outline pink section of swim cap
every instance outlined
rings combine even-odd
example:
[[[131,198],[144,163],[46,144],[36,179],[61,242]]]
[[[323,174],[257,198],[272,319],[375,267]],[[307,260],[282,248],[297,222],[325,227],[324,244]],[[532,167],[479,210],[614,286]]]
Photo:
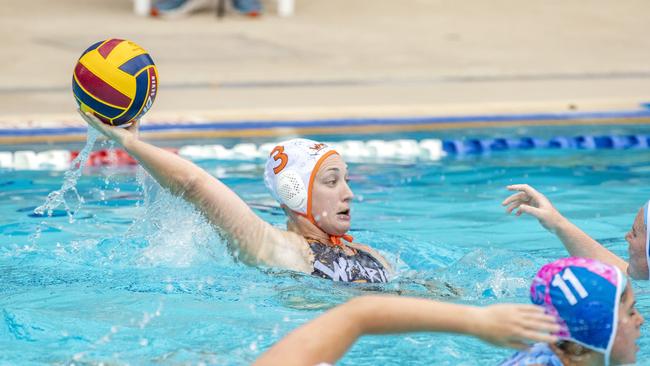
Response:
[[[550,296],[550,284],[554,275],[562,270],[564,267],[558,265],[554,262],[546,265],[538,272],[537,276],[533,279],[530,290],[531,292],[531,299],[538,299],[534,302],[541,305],[545,308],[546,313],[555,317],[561,329],[553,334],[562,338],[568,338],[570,335],[566,323],[559,315],[558,311],[553,305]],[[541,304],[538,300],[542,300]]]
[[[557,260],[542,267],[536,276],[544,281],[549,285],[552,280],[553,276],[561,271],[565,268],[571,266],[587,268],[589,271],[598,275],[606,279],[616,287],[618,284],[618,280],[617,273],[614,267],[592,259],[577,257],[570,257]]]

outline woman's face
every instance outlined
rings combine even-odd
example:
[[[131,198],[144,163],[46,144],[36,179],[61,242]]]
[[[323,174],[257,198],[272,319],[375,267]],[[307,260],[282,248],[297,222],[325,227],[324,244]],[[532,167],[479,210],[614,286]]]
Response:
[[[315,177],[312,189],[312,214],[319,227],[328,234],[340,236],[344,234],[350,229],[351,215],[350,208],[353,194],[347,183],[347,166],[341,157],[337,154],[333,154],[325,159]]]
[[[646,258],[646,229],[644,221],[644,208],[642,207],[635,218],[631,230],[626,234],[625,238],[628,243],[629,262],[628,271],[627,269],[628,275],[634,279],[648,279],[648,264]]]
[[[620,301],[618,314],[619,318],[618,322],[617,331],[611,353],[610,358],[613,365],[636,363],[636,357],[639,347],[636,343],[640,335],[640,328],[644,321],[643,316],[635,309],[635,296],[629,283]]]

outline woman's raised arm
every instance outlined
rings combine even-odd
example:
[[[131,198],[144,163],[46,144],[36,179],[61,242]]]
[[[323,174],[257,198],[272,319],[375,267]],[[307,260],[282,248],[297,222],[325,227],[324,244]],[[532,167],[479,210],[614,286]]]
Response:
[[[552,204],[548,198],[529,185],[525,184],[515,184],[507,187],[508,190],[516,192],[503,201],[502,205],[507,207],[505,212],[510,213],[515,210],[517,216],[525,213],[537,218],[541,225],[560,239],[571,256],[591,258],[619,267],[623,272],[627,271],[628,263],[603,246],[563,216],[560,213]]]
[[[247,263],[254,264],[262,263],[273,266],[277,266],[304,272],[308,272],[310,268],[307,262],[309,248],[290,234],[274,228],[257,216],[239,196],[219,180],[191,162],[175,154],[140,140],[135,131],[136,127],[132,126],[126,129],[106,125],[91,114],[80,112],[85,121],[91,126],[119,144],[145,168],[161,186],[180,196],[200,210],[212,224],[221,229],[227,238],[235,255]]]

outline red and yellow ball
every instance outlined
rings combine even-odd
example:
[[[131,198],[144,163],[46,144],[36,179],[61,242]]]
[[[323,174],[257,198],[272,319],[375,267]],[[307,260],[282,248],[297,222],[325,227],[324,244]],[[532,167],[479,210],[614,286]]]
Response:
[[[80,57],[75,67],[73,77],[73,92],[80,109],[84,112],[89,112],[93,114],[106,124],[117,126],[129,124],[136,121],[150,109],[155,99],[158,87],[158,76],[157,69],[150,55],[141,47],[131,41],[118,39],[110,39],[93,44]]]

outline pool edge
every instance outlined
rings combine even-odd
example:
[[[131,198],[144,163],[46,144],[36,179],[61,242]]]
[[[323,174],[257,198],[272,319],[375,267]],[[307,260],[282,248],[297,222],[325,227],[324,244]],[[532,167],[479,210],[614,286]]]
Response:
[[[297,134],[307,135],[318,134],[375,133],[388,132],[446,130],[469,128],[486,128],[524,126],[600,125],[650,124],[650,109],[647,103],[635,103],[590,105],[590,109],[569,105],[559,109],[557,104],[544,107],[527,108],[515,105],[504,108],[469,107],[465,110],[460,106],[441,108],[416,108],[409,106],[399,109],[384,106],[337,110],[333,108],[313,110],[290,110],[259,112],[225,111],[199,112],[180,114],[154,114],[143,121],[141,132],[145,138],[171,139],[237,137],[270,137]],[[86,127],[77,115],[50,115],[46,116],[10,116],[0,117],[0,144],[70,142],[85,140]]]

